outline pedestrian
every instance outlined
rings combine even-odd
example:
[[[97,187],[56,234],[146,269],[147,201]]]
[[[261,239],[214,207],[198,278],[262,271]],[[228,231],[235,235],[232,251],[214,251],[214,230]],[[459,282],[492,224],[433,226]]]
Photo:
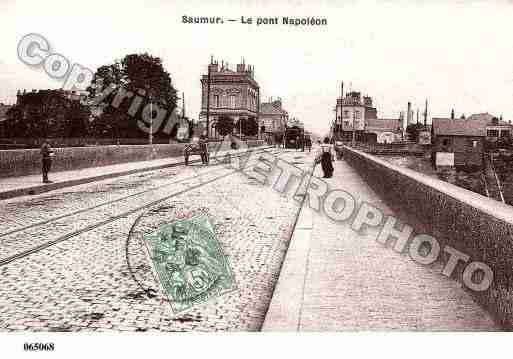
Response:
[[[320,149],[316,158],[316,163],[320,162],[323,172],[323,178],[331,178],[334,170],[333,165],[333,145],[331,145],[328,137],[326,137],[321,145]]]
[[[297,136],[296,139],[295,143],[296,147],[296,151],[298,151],[300,146],[299,136]]]
[[[42,163],[42,182],[45,183],[51,183],[48,178],[48,174],[51,168],[52,160],[53,155],[54,157],[54,152],[51,147],[49,142],[48,139],[45,139],[41,147]]]
[[[204,134],[200,135],[200,136],[198,144],[199,144],[200,154],[202,162],[202,164],[207,164],[208,166],[208,143],[205,135]]]
[[[311,152],[312,142],[310,137],[309,136],[306,140],[306,145],[308,149],[309,152]]]

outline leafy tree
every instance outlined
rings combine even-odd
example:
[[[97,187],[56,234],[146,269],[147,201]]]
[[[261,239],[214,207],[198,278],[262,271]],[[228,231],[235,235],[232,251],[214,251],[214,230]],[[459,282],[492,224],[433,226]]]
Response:
[[[234,126],[234,122],[231,118],[226,116],[223,116],[218,119],[216,126],[217,130],[220,135],[224,137],[225,136],[232,133],[233,131]]]
[[[21,95],[16,106],[12,107],[7,114],[8,120],[8,132],[10,137],[31,137],[35,138],[40,137],[82,137],[87,135],[87,124],[89,117],[89,110],[78,101],[68,98],[64,92],[60,90],[39,90],[41,91],[25,93]]]
[[[73,101],[68,108],[66,115],[68,121],[67,134],[68,137],[84,137],[89,135],[89,124],[90,112],[89,108],[83,105],[78,101]]]
[[[240,125],[242,132],[245,136],[256,136],[258,133],[258,125],[257,121],[253,118],[243,118],[245,119],[240,119],[237,123],[237,125],[238,129]]]
[[[419,132],[423,130],[424,128],[425,127],[421,124],[413,123],[415,124],[409,124],[406,129],[406,131],[408,134],[411,140],[415,142],[418,142],[419,134]]]
[[[19,106],[13,106],[7,111],[6,116],[6,137],[28,137],[28,127],[26,121],[23,120],[23,114]]]
[[[118,89],[105,98],[99,108],[100,113],[95,120],[99,122],[96,128],[101,128],[103,133],[107,131],[118,131],[118,135],[125,137],[143,137],[148,135],[137,127],[137,121],[141,120],[142,112],[144,108],[150,101],[161,109],[167,111],[166,119],[176,106],[177,92],[173,86],[170,75],[164,68],[161,59],[146,53],[142,54],[128,54],[123,59],[110,64],[99,67],[94,75],[91,85],[88,89],[90,94],[88,99],[92,100],[98,95],[99,90],[112,85]],[[120,88],[133,93],[132,99],[137,95],[143,96],[144,100],[132,118],[128,112],[132,101],[124,99],[118,108],[109,106]],[[158,130],[161,131],[165,125],[164,121]],[[106,122],[111,123],[108,127]],[[106,110],[108,106],[111,110]]]

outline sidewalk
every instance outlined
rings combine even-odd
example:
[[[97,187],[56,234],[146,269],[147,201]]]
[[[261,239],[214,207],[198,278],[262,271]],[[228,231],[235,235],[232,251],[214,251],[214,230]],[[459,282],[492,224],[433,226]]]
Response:
[[[33,195],[67,187],[118,177],[143,172],[157,170],[175,166],[184,165],[184,158],[181,156],[144,161],[124,163],[120,164],[66,171],[54,172],[50,172],[49,177],[54,183],[42,184],[42,174],[14,177],[0,178],[0,200],[22,196]],[[199,156],[195,156],[189,163],[196,163],[201,162]],[[215,155],[211,152],[211,158],[224,155],[225,151],[220,151]],[[253,147],[260,150],[269,146]],[[231,153],[236,153],[241,152],[232,150]]]
[[[374,240],[378,230],[369,227],[361,234],[354,232],[348,223],[336,224],[323,215],[304,207],[294,232],[262,329],[264,331],[343,331],[366,330],[454,330],[459,331],[499,329],[488,313],[475,303],[469,294],[457,282],[442,275],[439,266],[424,266],[415,262],[406,254],[402,255]],[[365,201],[379,208],[387,215],[395,214],[347,163],[342,160],[334,162],[335,176],[327,181],[331,189],[342,189],[352,194],[358,202]],[[318,166],[315,175],[322,176]]]

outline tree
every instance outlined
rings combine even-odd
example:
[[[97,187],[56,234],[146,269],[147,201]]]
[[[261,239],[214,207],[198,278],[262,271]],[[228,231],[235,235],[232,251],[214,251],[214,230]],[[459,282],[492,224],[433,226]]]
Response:
[[[167,111],[168,116],[175,109],[177,100],[177,90],[173,87],[170,75],[164,68],[161,59],[145,53],[143,54],[128,54],[123,59],[110,64],[99,67],[93,77],[91,85],[88,89],[89,93],[89,100],[93,100],[101,90],[111,85],[116,86],[116,90],[104,99],[99,107],[100,113],[94,121],[100,121],[99,126],[105,130],[112,131],[119,130],[118,134],[124,137],[143,137],[148,135],[138,128],[137,122],[142,119],[142,111],[149,102],[155,105],[154,113],[157,107]],[[129,115],[129,108],[133,101],[124,99],[118,108],[105,104],[111,104],[116,95],[121,88],[133,94],[132,99],[137,95],[144,97],[143,103],[138,107],[133,116]],[[161,131],[166,125],[163,121],[161,125],[155,132]],[[105,120],[110,121],[110,126],[106,127]],[[105,109],[109,107],[109,112]]]
[[[40,90],[40,91],[25,93],[20,96],[16,106],[12,107],[7,115],[8,119],[8,132],[11,137],[50,137],[54,138],[61,137],[82,137],[87,135],[87,124],[90,114],[88,108],[80,103],[79,101],[68,98],[64,92],[60,90]]]
[[[6,116],[6,137],[10,138],[19,137],[28,137],[28,129],[26,121],[23,120],[23,114],[19,106],[13,106],[7,111]]]
[[[218,133],[223,137],[233,132],[234,125],[234,121],[229,117],[225,116],[221,116],[218,120],[216,126]]]
[[[253,118],[243,118],[238,121],[237,126],[241,128],[242,132],[245,136],[256,136],[258,132],[258,125],[257,121]]]
[[[424,126],[420,124],[415,123],[413,124],[409,124],[406,129],[406,131],[408,134],[411,140],[415,142],[418,142],[419,132],[424,129]]]

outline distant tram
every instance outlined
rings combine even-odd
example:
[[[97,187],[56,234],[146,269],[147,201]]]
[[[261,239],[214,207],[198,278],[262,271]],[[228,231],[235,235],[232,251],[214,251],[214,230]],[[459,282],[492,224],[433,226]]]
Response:
[[[302,129],[296,126],[292,126],[294,127],[287,128],[284,135],[285,147],[286,148],[293,148],[295,149],[297,145],[296,143],[299,141],[299,147],[303,146],[302,145]]]

